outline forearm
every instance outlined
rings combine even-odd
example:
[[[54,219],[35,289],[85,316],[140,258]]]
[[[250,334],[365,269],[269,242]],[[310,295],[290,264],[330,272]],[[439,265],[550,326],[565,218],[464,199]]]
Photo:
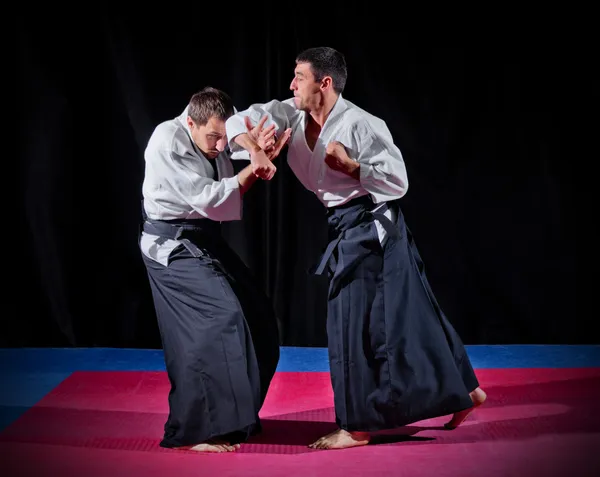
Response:
[[[261,148],[252,138],[248,133],[243,133],[238,135],[234,138],[234,142],[243,148],[250,153],[259,152]]]
[[[290,127],[291,118],[298,113],[292,103],[288,104],[284,102],[274,100],[264,104],[254,104],[246,110],[237,113],[230,117],[226,122],[226,132],[232,153],[232,159],[238,159],[249,160],[249,155],[257,145],[247,134],[248,131],[245,122],[245,117],[249,118],[252,125],[257,125],[265,115],[268,118],[264,124],[265,129],[274,124],[278,136],[283,131]]]
[[[397,199],[402,197],[406,194],[408,187],[408,181],[406,168],[401,151],[394,143],[389,132],[386,128],[381,128],[376,132],[369,124],[363,124],[364,130],[358,130],[355,136],[355,143],[352,148],[359,151],[357,161],[360,165],[358,172],[361,185],[365,189],[380,201]]]
[[[253,173],[251,164],[240,171],[237,176],[240,190],[240,194],[243,195],[249,190],[256,181],[259,178]]]
[[[373,195],[381,200],[394,200],[402,197],[407,193],[408,187],[408,180],[404,163],[399,162],[384,164],[361,164],[358,170],[360,182],[363,188]]]
[[[359,181],[360,181],[360,165],[358,162],[352,161],[352,163],[349,167],[347,174],[351,177]]]

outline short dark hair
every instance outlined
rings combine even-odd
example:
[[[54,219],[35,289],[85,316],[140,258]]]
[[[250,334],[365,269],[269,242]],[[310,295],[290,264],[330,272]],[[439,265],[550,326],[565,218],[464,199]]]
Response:
[[[347,68],[345,58],[343,54],[330,47],[313,47],[305,50],[296,56],[296,63],[310,63],[312,72],[316,81],[321,81],[324,76],[331,76],[333,81],[333,88],[340,95],[344,90],[347,78]]]
[[[193,95],[190,100],[188,110],[188,116],[198,125],[205,125],[211,117],[215,116],[221,120],[224,121],[234,114],[234,108],[233,103],[229,95],[218,89],[211,87],[206,87]]]

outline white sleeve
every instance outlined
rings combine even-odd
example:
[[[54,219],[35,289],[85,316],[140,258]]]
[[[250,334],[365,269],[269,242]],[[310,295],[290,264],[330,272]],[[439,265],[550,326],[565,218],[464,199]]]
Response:
[[[292,98],[285,101],[272,100],[266,103],[257,103],[252,105],[247,109],[241,112],[237,112],[226,121],[226,133],[231,151],[231,159],[250,159],[249,153],[246,151],[234,141],[235,137],[239,135],[247,132],[244,118],[249,117],[252,124],[256,125],[265,114],[268,118],[264,126],[265,128],[275,123],[275,130],[279,133],[290,127],[291,120],[299,111],[295,108]]]
[[[376,202],[381,202],[401,198],[408,192],[408,180],[406,168],[401,152],[398,147],[394,144],[393,139],[385,123],[372,123],[365,121],[360,121],[354,129],[353,135],[355,158],[360,163],[360,180],[362,187],[370,193]]]
[[[187,216],[192,210],[204,217],[216,221],[223,221],[240,220],[242,216],[242,200],[237,176],[228,177],[218,181],[213,180],[204,166],[195,157],[175,148],[163,148],[159,147],[146,150],[146,175],[144,183],[144,194],[147,205],[147,212],[150,217],[163,218],[174,218]]]
[[[192,208],[206,218],[216,221],[225,221],[240,220],[242,216],[242,200],[237,176],[222,179],[218,181],[208,177],[203,176],[192,170],[187,169],[184,165],[184,159],[172,151],[171,156],[175,167],[180,168],[180,175],[174,176],[171,185],[175,194]]]

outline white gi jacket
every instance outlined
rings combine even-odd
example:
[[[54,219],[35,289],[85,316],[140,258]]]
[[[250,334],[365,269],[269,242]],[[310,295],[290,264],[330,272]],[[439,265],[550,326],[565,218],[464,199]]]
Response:
[[[186,122],[187,107],[179,117],[163,122],[156,127],[149,141],[144,154],[145,162],[145,175],[143,183],[144,209],[149,218],[159,220],[182,219],[202,219],[218,221],[240,220],[242,216],[242,200],[239,188],[239,183],[230,159],[230,151],[226,150],[213,160],[206,159],[193,141]],[[140,245],[143,254],[166,266],[170,252],[180,243],[170,239],[161,244],[156,242],[157,237],[143,232]],[[213,179],[216,165],[218,180]]]
[[[249,116],[254,125],[265,115],[269,116],[264,127],[275,124],[277,131],[282,132],[288,128],[292,128],[292,133],[288,148],[288,163],[300,182],[309,190],[313,192],[326,207],[336,206],[358,197],[370,194],[375,203],[380,204],[375,210],[386,215],[394,222],[396,218],[391,215],[391,211],[385,203],[403,197],[408,191],[408,182],[407,173],[401,150],[394,144],[392,136],[385,122],[346,100],[340,94],[322,129],[313,151],[309,149],[305,137],[307,113],[296,108],[292,98],[282,101],[274,100],[264,104],[253,104],[246,110],[238,113],[228,119],[226,123],[227,136],[232,153],[232,159],[249,159],[249,154],[233,141],[236,136],[247,131],[244,121],[244,116]],[[360,182],[344,173],[332,169],[325,163],[326,147],[332,141],[339,141],[347,148],[349,156],[360,164]],[[380,239],[383,243],[386,236],[385,229],[376,221]]]

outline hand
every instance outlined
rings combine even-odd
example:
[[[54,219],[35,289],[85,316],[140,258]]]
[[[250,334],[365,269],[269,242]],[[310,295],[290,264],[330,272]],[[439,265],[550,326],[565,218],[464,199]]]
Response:
[[[255,144],[254,149],[250,150],[250,158],[253,172],[257,177],[268,180],[272,179],[275,173],[276,167],[271,162],[277,157],[284,146],[288,143],[291,136],[291,128],[289,128],[278,138],[276,138],[274,124],[264,129],[263,128],[268,116],[264,115],[257,125],[253,126],[248,116],[244,117],[247,133]]]
[[[252,171],[257,177],[267,180],[271,180],[275,173],[276,169],[275,165],[271,161],[264,150],[257,148],[250,152],[250,156]]]
[[[289,142],[291,135],[292,130],[293,129],[289,128],[285,130],[284,134],[280,136],[269,150],[265,151],[269,160],[272,161],[277,157],[284,146]]]
[[[337,141],[332,141],[327,146],[326,150],[325,163],[332,169],[341,172],[357,179],[359,179],[359,175],[360,167],[359,163],[351,159],[348,155],[345,146],[341,143]]]
[[[263,129],[265,123],[269,116],[264,115],[257,125],[253,126],[249,117],[245,115],[244,119],[248,135],[252,138],[252,140],[258,144],[258,146],[266,152],[268,152],[275,146],[275,124]]]
[[[250,154],[253,173],[257,176],[264,179],[269,180],[274,176],[276,169],[272,162],[279,154],[282,149],[289,141],[292,131],[289,127],[284,133],[275,143],[268,153],[261,149],[254,150]]]

